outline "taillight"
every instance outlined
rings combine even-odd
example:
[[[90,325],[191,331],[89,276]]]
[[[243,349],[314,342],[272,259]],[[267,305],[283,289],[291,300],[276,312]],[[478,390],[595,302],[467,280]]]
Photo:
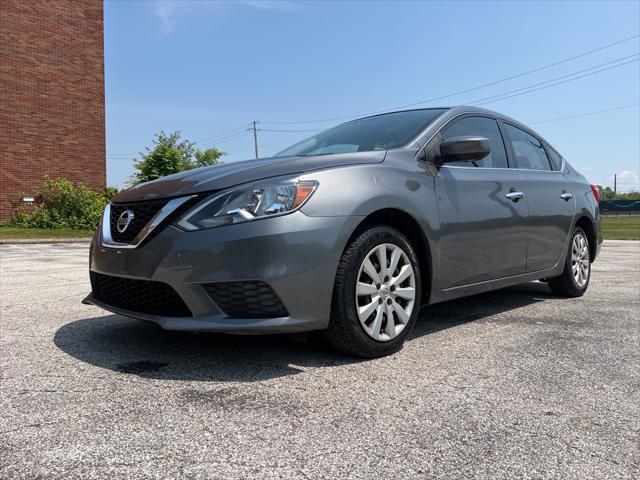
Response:
[[[599,202],[599,189],[597,185],[593,185],[592,183],[591,188],[591,190],[595,198],[596,202]]]

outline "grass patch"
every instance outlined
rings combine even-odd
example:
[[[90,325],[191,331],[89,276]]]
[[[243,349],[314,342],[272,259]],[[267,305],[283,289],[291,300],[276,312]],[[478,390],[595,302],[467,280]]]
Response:
[[[0,240],[27,239],[46,239],[50,238],[54,239],[69,238],[91,238],[94,232],[89,230],[59,229],[47,229],[25,228],[6,225],[0,225]],[[631,216],[625,215],[618,216],[602,216],[602,225],[603,235],[605,239],[629,240],[640,240],[640,215]]]
[[[26,228],[2,225],[0,227],[0,240],[12,240],[17,239],[21,240],[28,239],[42,239],[81,238],[91,238],[94,232],[87,230],[59,229],[48,229]]]
[[[640,240],[640,215],[636,215],[632,216],[628,215],[621,215],[617,216],[602,216],[602,228],[604,239],[629,240]]]

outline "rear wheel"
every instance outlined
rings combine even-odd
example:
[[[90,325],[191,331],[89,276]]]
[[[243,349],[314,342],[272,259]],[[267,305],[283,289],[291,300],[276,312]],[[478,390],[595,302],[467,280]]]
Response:
[[[372,226],[351,242],[345,251],[339,265],[334,287],[330,325],[322,335],[330,345],[346,353],[362,357],[373,358],[391,354],[401,349],[416,321],[420,304],[421,279],[417,257],[411,245],[398,230],[386,226]]]
[[[586,291],[588,287],[590,278],[591,266],[589,245],[586,234],[581,228],[576,226],[573,232],[562,275],[548,280],[548,285],[554,293],[561,296],[574,297],[582,296]]]

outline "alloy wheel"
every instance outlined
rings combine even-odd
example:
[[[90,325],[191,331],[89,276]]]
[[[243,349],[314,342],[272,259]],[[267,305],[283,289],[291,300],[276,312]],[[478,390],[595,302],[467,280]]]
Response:
[[[577,285],[581,288],[585,286],[589,278],[590,266],[588,243],[585,237],[582,233],[577,233],[573,239],[571,255],[572,274]]]
[[[416,281],[414,269],[406,253],[397,244],[385,243],[374,247],[365,257],[358,272],[355,297],[357,314],[362,327],[369,336],[378,341],[390,341],[399,335],[409,322],[415,305]]]

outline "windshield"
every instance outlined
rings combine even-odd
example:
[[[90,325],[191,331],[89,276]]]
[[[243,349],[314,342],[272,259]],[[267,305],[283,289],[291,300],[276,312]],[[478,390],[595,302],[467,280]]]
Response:
[[[385,114],[356,120],[342,124],[306,139],[280,152],[274,156],[293,156],[359,152],[390,149],[404,146],[415,137],[445,110],[441,109],[423,109]]]

